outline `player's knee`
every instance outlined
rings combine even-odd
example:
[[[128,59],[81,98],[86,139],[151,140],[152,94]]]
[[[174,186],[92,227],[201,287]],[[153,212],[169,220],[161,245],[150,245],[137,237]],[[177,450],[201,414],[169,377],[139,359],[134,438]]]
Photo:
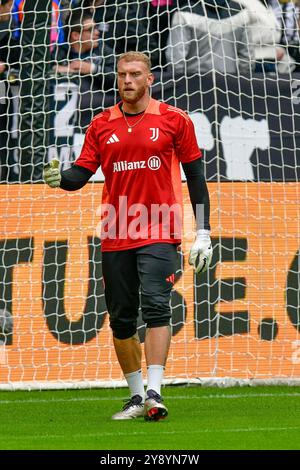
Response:
[[[168,319],[164,319],[158,320],[159,319],[148,320],[146,323],[146,328],[154,328],[166,326],[170,327],[170,318],[166,318]]]
[[[145,323],[147,328],[153,328],[162,326],[166,326],[170,325],[171,316],[171,312],[169,304],[163,305],[154,304],[156,305],[142,306],[142,318]]]
[[[126,325],[121,325],[111,322],[110,326],[112,330],[113,334],[114,337],[118,339],[127,339],[135,335],[136,331],[137,331],[137,327],[136,323],[134,323]]]

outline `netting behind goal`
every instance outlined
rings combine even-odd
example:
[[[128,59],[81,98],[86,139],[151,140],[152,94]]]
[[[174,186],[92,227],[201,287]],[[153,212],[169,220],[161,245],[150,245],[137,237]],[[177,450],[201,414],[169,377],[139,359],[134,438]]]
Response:
[[[78,10],[79,2],[27,0],[14,3],[14,16],[0,15],[10,45],[4,64],[0,82],[0,150],[1,154],[0,215],[1,236],[0,243],[0,389],[111,386],[124,384],[114,351],[104,297],[101,256],[101,241],[97,234],[103,177],[100,169],[82,190],[70,193],[48,188],[42,181],[42,169],[45,162],[58,157],[66,169],[79,155],[88,121],[102,109],[118,101],[114,71],[116,58],[124,50],[141,50],[151,53],[155,77],[152,96],[184,109],[194,121],[199,146],[203,151],[211,202],[211,223],[214,254],[208,273],[195,276],[187,261],[189,249],[194,237],[194,222],[186,184],[183,177],[184,213],[184,233],[171,300],[172,316],[172,343],[165,375],[167,383],[192,382],[209,384],[296,383],[300,382],[300,295],[299,284],[300,215],[299,158],[300,136],[300,76],[298,72],[296,30],[290,45],[276,46],[284,37],[272,10],[260,10],[255,1],[230,2],[213,17],[211,1],[185,2],[176,1],[100,2],[91,10],[87,2],[83,2],[84,10]],[[84,61],[91,65],[88,71],[73,65],[81,54]],[[145,328],[140,316],[138,325],[140,338],[144,342]],[[81,41],[81,49],[70,51],[69,41]],[[94,40],[93,52],[82,49]],[[70,8],[77,22],[70,24]]]

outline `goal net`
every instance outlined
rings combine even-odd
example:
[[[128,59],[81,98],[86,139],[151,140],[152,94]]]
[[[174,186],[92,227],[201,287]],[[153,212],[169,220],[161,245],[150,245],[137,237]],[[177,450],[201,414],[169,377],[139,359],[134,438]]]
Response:
[[[54,158],[59,158],[63,168],[68,168],[79,155],[88,121],[102,109],[119,101],[114,72],[117,55],[127,50],[140,50],[151,55],[155,77],[151,96],[184,109],[193,120],[199,145],[202,150],[211,202],[211,233],[214,250],[211,266],[207,273],[195,275],[187,260],[194,233],[194,220],[184,176],[182,182],[184,201],[183,238],[171,300],[172,318],[172,341],[165,375],[166,383],[233,384],[300,383],[300,295],[299,291],[300,203],[300,103],[299,40],[296,26],[298,11],[296,3],[273,1],[268,7],[258,0],[214,1],[83,1],[16,0],[0,2],[0,143],[1,165],[0,173],[1,223],[0,257],[0,389],[111,386],[124,385],[122,374],[115,355],[103,291],[101,241],[97,234],[103,177],[100,169],[82,190],[74,192],[50,189],[42,181],[43,164]],[[145,328],[140,315],[138,326],[140,338],[144,342]],[[12,3],[12,11],[4,8]]]

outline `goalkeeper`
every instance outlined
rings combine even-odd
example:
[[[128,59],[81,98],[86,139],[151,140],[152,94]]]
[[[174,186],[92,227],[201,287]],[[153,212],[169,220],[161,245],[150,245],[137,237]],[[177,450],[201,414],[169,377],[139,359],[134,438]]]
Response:
[[[70,191],[79,189],[84,186],[101,165],[105,178],[102,200],[102,229],[101,238],[103,277],[105,285],[105,295],[116,354],[130,390],[130,400],[111,418],[119,420],[143,417],[147,420],[157,421],[166,417],[168,412],[161,396],[161,387],[171,339],[170,323],[171,315],[169,302],[176,268],[177,248],[181,241],[181,236],[177,221],[181,219],[181,190],[180,161],[185,172],[191,201],[197,222],[197,236],[190,250],[189,263],[193,265],[197,273],[204,272],[209,265],[212,255],[209,219],[209,196],[203,172],[201,153],[198,147],[192,121],[182,110],[151,98],[149,89],[153,82],[150,60],[145,54],[138,52],[127,52],[119,57],[117,70],[118,86],[121,102],[97,115],[92,121],[87,131],[81,154],[70,169],[60,172],[58,161],[53,161],[44,168],[44,180],[51,187],[58,187]],[[141,368],[141,347],[137,333],[137,321],[141,290],[141,307],[143,320],[146,324],[145,355],[147,366],[147,388],[145,394]],[[171,209],[167,213],[169,225],[165,222],[163,211],[158,214],[157,209],[167,208]],[[203,213],[203,217],[197,217],[198,213]]]

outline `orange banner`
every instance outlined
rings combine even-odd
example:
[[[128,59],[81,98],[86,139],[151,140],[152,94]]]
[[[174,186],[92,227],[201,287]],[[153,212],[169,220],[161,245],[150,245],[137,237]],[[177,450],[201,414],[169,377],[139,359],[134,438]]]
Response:
[[[184,270],[178,274],[172,297],[173,337],[165,378],[231,377],[240,378],[300,378],[299,242],[300,198],[300,186],[296,183],[209,183],[211,202],[211,220],[214,255],[209,272],[194,278],[192,269],[187,263],[187,254],[193,239],[193,218],[185,183],[183,187],[185,206],[183,251]],[[97,210],[101,200],[102,183],[93,183],[74,193],[68,193],[41,185],[0,185],[1,205],[1,309],[13,318],[12,334],[5,335],[0,331],[0,384],[19,382],[46,381],[105,381],[122,379],[122,375],[115,356],[104,301],[101,277],[101,254],[96,233],[98,221]]]

